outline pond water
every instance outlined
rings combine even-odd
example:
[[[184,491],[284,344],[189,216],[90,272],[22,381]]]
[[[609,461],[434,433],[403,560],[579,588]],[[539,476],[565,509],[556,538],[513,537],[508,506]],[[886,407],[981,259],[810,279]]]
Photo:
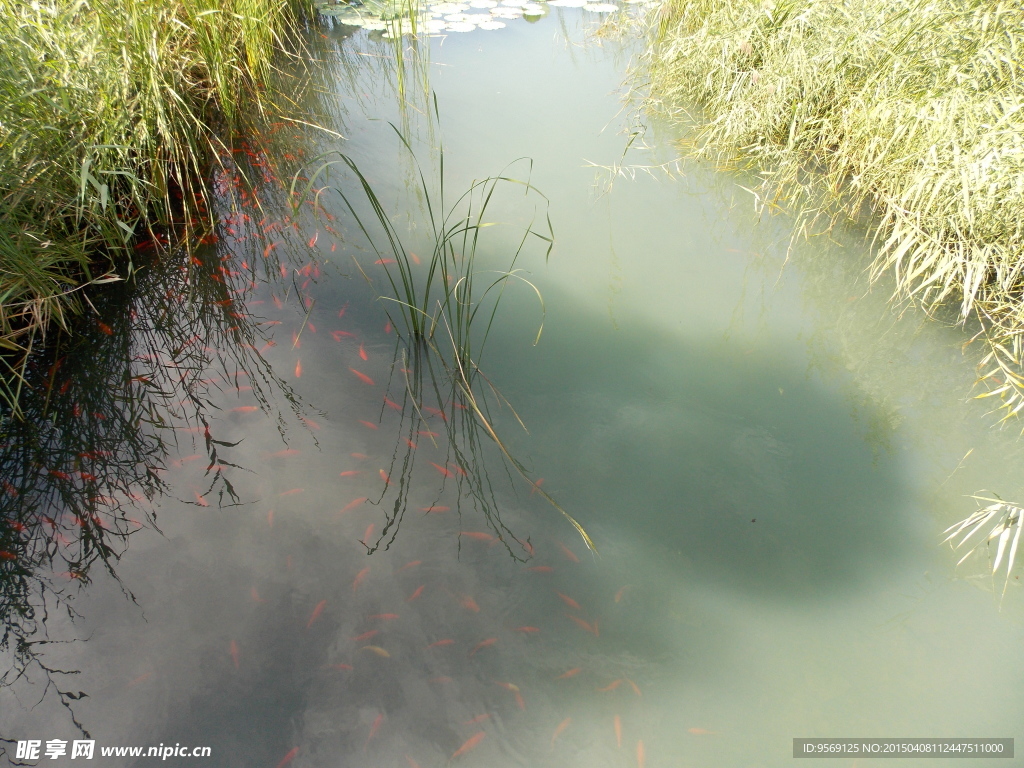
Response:
[[[481,320],[473,330],[481,403],[521,473],[501,455],[449,378],[398,338],[399,309],[382,300],[389,252],[373,253],[335,189],[293,216],[282,194],[267,194],[263,213],[240,207],[232,230],[208,251],[238,275],[280,257],[283,277],[236,284],[263,341],[226,328],[211,335],[209,314],[159,309],[144,293],[112,295],[108,306],[149,316],[169,347],[152,351],[127,329],[116,380],[124,384],[191,345],[208,347],[191,371],[207,380],[201,397],[172,396],[131,412],[117,446],[134,446],[132,430],[158,436],[108,479],[107,495],[136,502],[112,571],[50,573],[44,663],[79,674],[46,676],[38,665],[0,690],[0,735],[14,739],[75,739],[74,717],[101,746],[209,745],[216,766],[789,766],[796,737],[1023,737],[1022,597],[1015,574],[1006,592],[983,552],[958,568],[941,532],[977,507],[967,496],[983,489],[1020,499],[1018,427],[996,430],[985,401],[969,401],[975,376],[964,332],[888,308],[886,285],[867,286],[868,246],[856,230],[789,245],[789,219],[754,213],[744,178],[695,163],[644,172],[673,158],[672,133],[655,122],[624,156],[631,120],[621,98],[633,47],[593,35],[601,15],[564,6],[499,29],[431,38],[396,62],[394,44],[338,24],[311,38],[327,72],[307,96],[321,121],[345,140],[318,131],[299,135],[309,176],[338,149],[353,157],[416,259],[413,280],[423,281],[431,247],[424,191],[391,122],[410,140],[432,194],[442,171],[449,199],[520,157],[507,176],[529,180],[550,202],[512,182],[501,184],[483,222],[474,268],[488,283],[509,267],[526,225],[543,234],[551,217],[555,248],[531,235],[514,266],[531,284],[511,278],[482,353]],[[333,167],[331,179],[364,218],[369,212],[355,179]],[[66,411],[48,441],[72,440],[74,412]],[[585,528],[595,554],[546,494]],[[57,496],[49,498],[53,533],[63,523]],[[152,278],[169,297],[175,271]],[[120,756],[100,764],[143,765],[147,759]],[[11,472],[23,492],[35,471]],[[266,364],[246,353],[242,340],[262,350]],[[96,435],[76,443],[100,453]]]

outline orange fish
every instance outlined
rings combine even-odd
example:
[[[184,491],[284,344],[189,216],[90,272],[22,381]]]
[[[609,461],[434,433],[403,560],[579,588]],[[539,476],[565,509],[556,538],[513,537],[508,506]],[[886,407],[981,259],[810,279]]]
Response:
[[[390,480],[389,475],[382,469],[380,469],[379,474],[385,485],[390,485]]]
[[[474,532],[460,531],[458,535],[481,541],[493,542],[497,540],[493,535],[482,532]]]
[[[308,245],[310,248],[314,247],[318,239],[319,233],[317,230],[313,237],[309,240]]]
[[[421,565],[423,561],[417,560],[411,561],[400,568],[399,572]]]
[[[367,361],[368,359],[368,354],[365,350],[363,343],[360,343],[358,354],[362,360]]]
[[[361,583],[364,581],[370,570],[369,565],[358,573],[353,582],[352,587],[353,592],[355,592]]]
[[[495,684],[500,686],[511,692],[519,692],[518,686],[510,682],[495,681]]]
[[[301,360],[298,360],[295,367],[294,374],[296,378],[301,377],[302,371]]]
[[[421,508],[421,511],[428,513],[437,513],[450,511],[450,507],[446,506],[441,506],[435,505],[433,506]]]
[[[484,640],[479,643],[472,649],[468,655],[471,657],[479,650],[493,645],[497,642],[497,638],[489,638]]]
[[[445,468],[440,466],[433,462],[429,463],[436,468],[443,476],[447,478],[453,476],[452,472]]]
[[[373,620],[381,620],[388,621],[398,619],[400,615],[393,613],[384,613],[382,614],[369,615],[368,619]]]
[[[385,265],[397,263],[394,259],[386,259],[382,258],[375,261],[374,264],[379,265]]]
[[[340,510],[339,514],[344,513],[351,510],[367,501],[367,497],[359,497],[350,502],[345,507]]]
[[[384,401],[386,405],[394,410],[401,412],[403,408],[398,404],[385,396]]]
[[[355,369],[350,367],[350,371],[352,371],[362,382],[370,385],[374,385],[374,381],[370,377],[363,373]]]
[[[280,492],[279,496],[286,496],[299,494],[304,492],[304,489],[300,488],[294,488],[281,493]]]
[[[305,417],[300,417],[306,426],[312,430],[320,430],[321,426],[316,422],[312,420]]]
[[[607,692],[612,691],[618,688],[624,680],[622,679],[616,679],[606,686],[602,688],[596,689],[600,692]]]
[[[299,752],[299,747],[295,747],[287,753],[277,766],[277,768],[283,768],[290,763]]]
[[[365,545],[365,542],[369,541],[374,532],[375,524],[371,523],[367,527],[361,540]]]
[[[531,495],[536,492],[540,488],[545,479],[541,478],[535,482],[531,484]]]
[[[319,602],[315,607],[309,620],[307,624],[307,631],[322,613],[327,602],[327,600],[325,599]]]
[[[257,406],[241,406],[230,409],[233,412],[245,413],[249,413],[260,410]]]
[[[576,601],[560,592],[556,591],[556,594],[571,608],[578,610],[582,610],[580,605]]]
[[[571,717],[568,717],[559,724],[556,728],[552,736],[551,741],[551,745],[553,749],[556,740],[568,727],[571,723]]]
[[[693,735],[718,735],[718,732],[711,731],[703,728],[694,727],[686,730]]]
[[[629,588],[628,585],[620,588],[615,595],[614,600],[615,603],[619,603],[621,600],[625,592]]]
[[[613,719],[613,725],[617,743],[617,747],[621,749],[622,743],[622,727],[620,715],[616,714]]]
[[[444,646],[451,645],[455,643],[454,639],[441,639],[443,640],[436,641],[428,645],[427,648],[441,647]]]
[[[416,433],[423,436],[432,437],[438,437],[439,433],[427,430],[420,430]]]
[[[364,752],[365,752],[370,742],[376,734],[384,718],[384,714],[380,713],[375,719],[371,726],[370,732],[365,745],[364,746]]]
[[[471,596],[466,595],[459,599],[459,603],[465,608],[474,612],[479,612],[480,608],[475,601]]]
[[[519,691],[514,692],[514,697],[518,707],[522,710],[525,710],[525,702],[523,697]]]
[[[634,692],[638,697],[642,697],[642,693],[636,683],[631,680],[627,678],[626,681],[632,688]]]
[[[484,731],[480,731],[471,737],[454,753],[450,759],[450,761],[468,752],[480,744],[486,735]]]
[[[554,568],[550,566],[536,566],[527,568],[527,570],[531,572],[542,573],[548,573],[553,572]]]
[[[478,723],[486,720],[490,718],[490,714],[484,713],[464,722],[463,725],[470,725]]]
[[[567,547],[563,544],[559,542],[558,545],[569,560],[576,563],[580,562],[577,556]]]
[[[344,477],[348,477],[357,475],[363,472],[360,470],[348,470],[339,473],[339,476]]]
[[[296,449],[284,449],[270,454],[271,457],[279,458],[289,456],[296,455],[300,453],[300,451]]]
[[[230,654],[236,670],[239,669],[239,648],[235,640],[231,640],[229,648]]]
[[[422,594],[425,588],[425,585],[420,585],[406,600],[406,602],[412,602],[419,598]]]
[[[637,744],[637,762],[638,768],[645,768],[645,751],[643,741],[639,740]]]
[[[368,428],[375,430],[377,430],[378,426],[371,422],[363,420],[359,420],[359,422]]]
[[[379,646],[370,645],[362,647],[361,650],[368,650],[383,658],[390,658],[390,654],[384,649]]]
[[[468,477],[467,472],[462,468],[454,463],[450,463],[453,470],[460,475],[464,477]]]
[[[297,349],[301,349],[301,341],[295,331],[292,331],[292,335],[293,341],[292,347]]]
[[[363,642],[373,637],[379,633],[379,630],[374,629],[353,638],[353,642]]]
[[[343,663],[338,663],[330,665],[330,669],[350,671],[354,669],[351,665]]]
[[[564,614],[583,629],[598,637],[600,636],[596,620],[593,624],[591,624],[579,618],[568,614]]]
[[[384,329],[385,334],[390,334],[392,329],[392,325],[390,321],[388,321],[385,326]]]
[[[268,513],[268,526],[272,528],[273,527],[274,515],[274,510],[270,510]]]
[[[540,629],[536,627],[528,626],[523,626],[521,627],[515,628],[511,631],[526,633],[535,633],[540,631]]]
[[[555,678],[556,680],[561,679],[567,679],[572,677],[580,673],[582,669],[577,667],[569,670]]]
[[[356,335],[350,332],[339,330],[334,330],[329,333],[336,342],[340,342],[341,339],[345,337],[353,337]]]
[[[420,265],[421,264],[421,260],[420,259],[415,253],[410,251],[409,254],[410,257],[416,265]]]
[[[369,457],[365,454],[361,453],[352,453],[350,454],[353,458],[360,459],[366,459]]]
[[[200,506],[205,507],[210,506],[203,496],[198,493],[199,492],[194,491],[194,495],[196,500],[196,503]]]
[[[416,450],[417,448],[417,444],[411,440],[407,438],[403,438],[404,441],[408,447],[412,450]]]

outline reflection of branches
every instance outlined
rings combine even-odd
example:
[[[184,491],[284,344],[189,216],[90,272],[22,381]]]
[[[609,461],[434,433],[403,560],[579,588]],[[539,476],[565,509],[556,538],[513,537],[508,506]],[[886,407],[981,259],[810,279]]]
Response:
[[[250,388],[265,413],[273,409],[271,398],[283,397],[297,416],[303,406],[289,386],[275,375],[256,347],[263,339],[258,322],[246,309],[244,301],[256,284],[254,271],[232,271],[223,245],[189,253],[172,251],[138,272],[132,281],[112,286],[89,299],[108,321],[91,324],[72,337],[57,335],[26,366],[26,386],[21,399],[22,419],[7,411],[0,413],[0,574],[0,650],[10,652],[11,666],[0,678],[0,687],[16,697],[15,688],[44,681],[42,696],[56,695],[81,731],[71,705],[86,694],[69,690],[59,681],[76,672],[55,667],[45,660],[44,647],[57,642],[47,637],[47,621],[57,607],[74,623],[79,617],[72,604],[74,593],[90,583],[92,567],[103,568],[132,600],[132,593],[119,579],[115,567],[134,533],[146,523],[159,530],[151,502],[172,490],[163,477],[170,453],[177,452],[183,439],[200,446],[207,460],[204,485],[189,503],[207,506],[207,495],[223,503],[238,503],[241,496],[225,470],[243,468],[229,460],[233,443],[217,438],[211,389]],[[284,436],[285,418],[277,413],[278,428]]]

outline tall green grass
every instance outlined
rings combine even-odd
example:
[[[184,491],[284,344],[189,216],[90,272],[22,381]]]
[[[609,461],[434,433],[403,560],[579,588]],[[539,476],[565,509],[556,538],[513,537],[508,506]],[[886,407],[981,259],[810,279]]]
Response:
[[[1024,411],[1024,44],[1024,5],[1006,0],[732,0],[668,0],[653,18],[652,43],[648,53],[651,99],[692,128],[691,154],[726,164],[745,163],[756,167],[762,182],[754,191],[762,205],[787,207],[797,215],[797,233],[847,217],[868,222],[878,249],[872,275],[894,274],[899,296],[913,298],[929,311],[951,321],[969,323],[987,343],[978,377],[990,385],[982,395],[999,396],[1007,417]]]
[[[295,48],[301,0],[32,0],[0,0],[0,353],[0,396],[15,413],[25,360],[53,321],[67,328],[69,314],[83,310],[81,286],[132,272],[133,248],[140,238],[154,238],[157,229],[201,225],[206,217],[204,178],[210,163],[246,114],[259,116],[272,108],[265,86],[280,50]]]

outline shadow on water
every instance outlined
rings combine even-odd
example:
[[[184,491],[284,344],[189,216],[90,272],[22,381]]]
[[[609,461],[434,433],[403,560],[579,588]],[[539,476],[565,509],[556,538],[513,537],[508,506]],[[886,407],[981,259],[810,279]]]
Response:
[[[592,332],[607,326],[607,317],[548,287],[546,297],[556,316],[527,366],[496,363],[495,377],[508,383],[509,398],[517,400],[549,465],[543,469],[549,481],[569,496],[598,541],[637,538],[650,555],[660,553],[669,568],[762,598],[819,599],[854,590],[897,569],[909,538],[908,521],[899,514],[906,497],[898,460],[852,419],[845,398],[808,376],[795,353],[790,359],[785,350],[739,349],[727,342],[718,345],[696,342],[680,333],[635,322],[613,333]],[[502,334],[524,333],[521,327],[502,329]]]

